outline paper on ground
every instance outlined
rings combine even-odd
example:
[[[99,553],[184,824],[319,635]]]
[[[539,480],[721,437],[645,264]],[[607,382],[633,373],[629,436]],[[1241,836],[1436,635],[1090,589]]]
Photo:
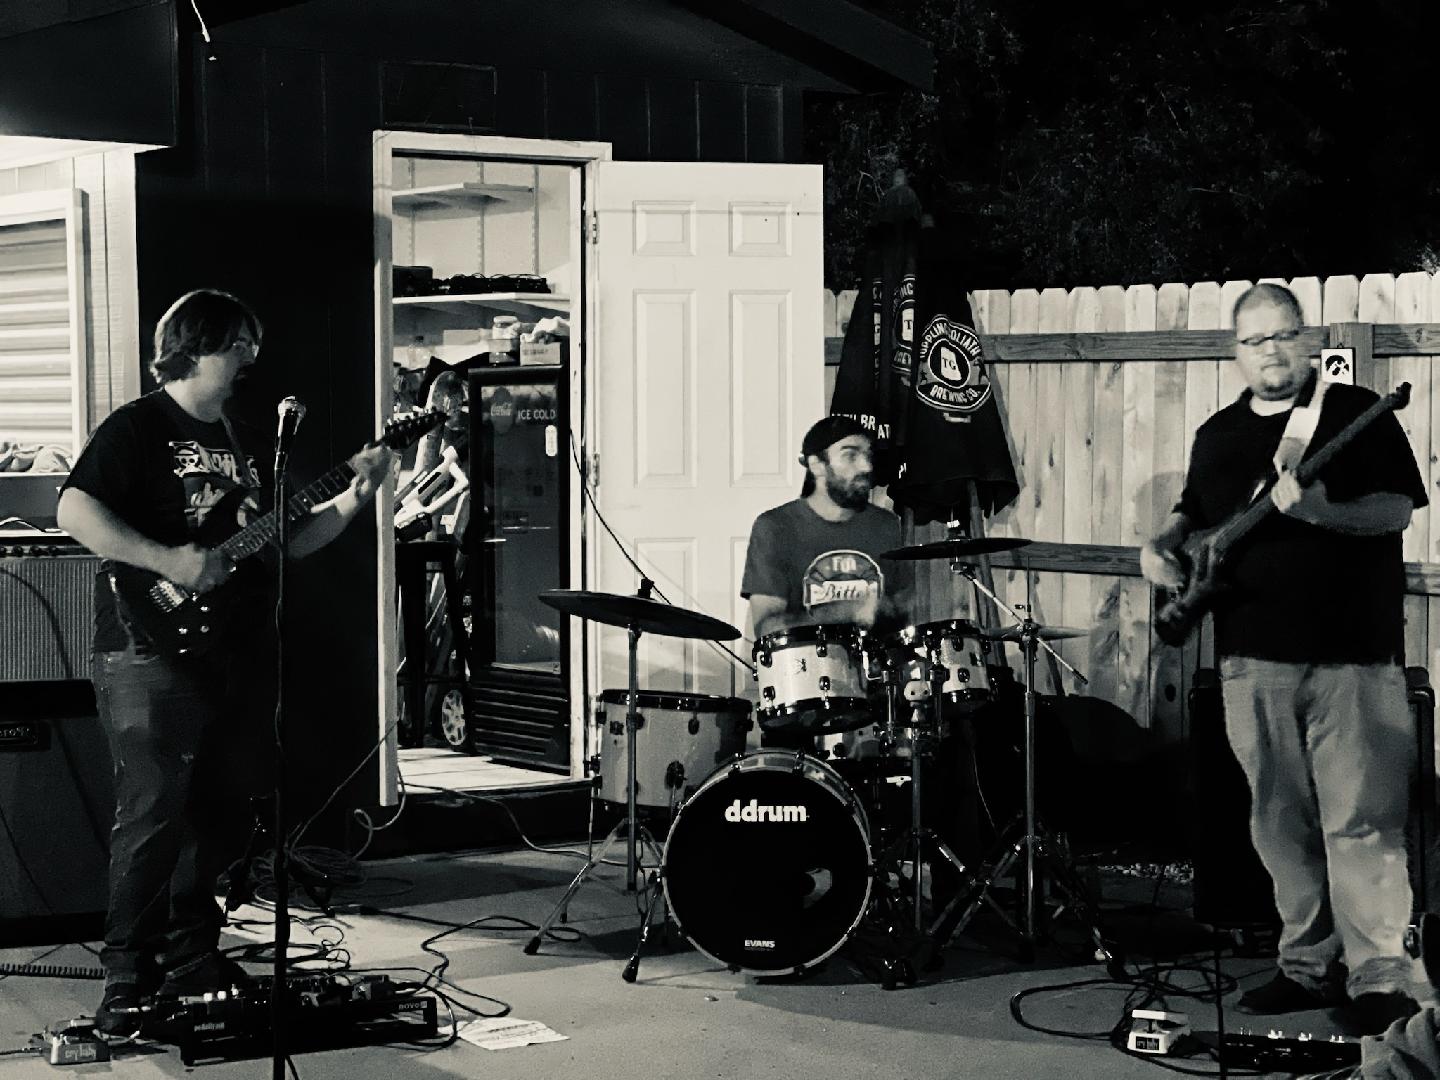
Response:
[[[511,1048],[533,1044],[567,1040],[568,1036],[556,1032],[541,1022],[524,1020],[512,1017],[477,1019],[460,1024],[457,1031],[460,1038],[482,1048],[494,1050]]]

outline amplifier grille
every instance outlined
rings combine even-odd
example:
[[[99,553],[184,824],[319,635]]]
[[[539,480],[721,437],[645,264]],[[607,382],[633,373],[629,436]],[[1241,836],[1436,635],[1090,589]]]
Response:
[[[88,555],[0,557],[0,683],[90,678],[90,649],[93,632],[93,591],[100,560]]]

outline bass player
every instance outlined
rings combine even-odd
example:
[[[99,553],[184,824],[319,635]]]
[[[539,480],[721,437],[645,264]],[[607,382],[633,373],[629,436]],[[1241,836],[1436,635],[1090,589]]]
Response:
[[[267,629],[264,587],[239,591],[244,609],[229,620],[223,641],[198,656],[167,656],[125,619],[109,583],[106,562],[146,569],[201,594],[225,582],[232,569],[220,552],[194,542],[209,513],[238,488],[261,494],[265,439],[228,419],[223,411],[235,382],[256,362],[262,326],[249,306],[228,293],[206,289],[181,296],[158,322],[152,368],[161,388],[117,408],[95,431],[65,483],[56,512],[59,526],[105,561],[97,578],[93,669],[98,711],[112,750],[117,805],[110,846],[109,894],[102,959],[106,979],[95,1025],[107,1035],[126,1035],[138,1028],[142,995],[199,995],[244,978],[244,972],[217,952],[222,917],[214,896],[217,877],[225,862],[226,816],[259,786],[241,762],[257,762],[265,709],[243,709],[248,690],[264,682]],[[350,459],[356,475],[349,488],[323,504],[296,531],[290,554],[302,558],[335,538],[388,477],[393,453],[380,443]]]
[[[1402,938],[1412,912],[1404,835],[1417,749],[1402,667],[1404,578],[1400,537],[1414,510],[1427,504],[1426,490],[1404,432],[1390,410],[1368,426],[1303,489],[1290,470],[1378,399],[1366,388],[1322,383],[1299,341],[1302,318],[1297,298],[1283,286],[1262,283],[1247,290],[1235,303],[1236,361],[1249,387],[1197,430],[1182,496],[1160,532],[1141,548],[1141,573],[1156,586],[1180,590],[1208,571],[1204,544],[1186,569],[1175,555],[1183,540],[1243,510],[1268,478],[1279,475],[1268,495],[1280,513],[1270,515],[1227,555],[1223,576],[1230,587],[1214,607],[1215,650],[1221,674],[1227,736],[1248,780],[1252,798],[1251,837],[1272,881],[1282,927],[1277,974],[1237,1002],[1242,1011],[1268,1015],[1343,1004],[1353,1027],[1372,1034],[1417,1011]]]

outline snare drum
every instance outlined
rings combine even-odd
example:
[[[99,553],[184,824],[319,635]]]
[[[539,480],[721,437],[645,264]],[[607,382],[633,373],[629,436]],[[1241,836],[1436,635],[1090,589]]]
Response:
[[[899,685],[906,690],[906,700],[928,700],[932,695],[921,660],[929,660],[943,668],[945,677],[940,687],[941,698],[948,704],[972,709],[994,698],[986,665],[990,658],[990,642],[980,636],[974,624],[964,620],[947,620],[905,627],[884,642],[885,660]]]
[[[733,970],[768,975],[797,972],[812,967],[839,949],[856,929],[869,903],[873,865],[866,814],[851,790],[835,771],[819,760],[797,752],[761,751],[744,756],[711,776],[680,809],[668,833],[662,866],[665,897],[678,929],[698,950]]]
[[[865,631],[850,624],[824,624],[794,627],[759,638],[753,651],[760,699],[756,711],[761,728],[768,731],[791,731],[808,734],[848,730],[870,722],[865,673]]]
[[[752,726],[749,700],[700,694],[671,693],[642,690],[637,692],[636,771],[637,806],[666,809],[693,793],[722,762],[733,759],[745,749],[746,735]],[[600,800],[628,806],[626,713],[628,692],[624,689],[608,689],[599,694],[597,706]]]

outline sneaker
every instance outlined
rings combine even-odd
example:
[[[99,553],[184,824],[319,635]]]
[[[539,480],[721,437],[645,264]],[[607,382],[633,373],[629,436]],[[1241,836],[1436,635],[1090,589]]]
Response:
[[[129,1037],[138,1033],[142,1022],[140,986],[136,983],[130,982],[106,983],[101,1002],[94,1017],[96,1030],[105,1036],[120,1038]]]
[[[1379,1036],[1386,1032],[1395,1022],[1407,1020],[1421,1011],[1418,1003],[1409,995],[1401,991],[1364,993],[1354,997],[1345,1011],[1345,1018],[1358,1034]]]
[[[186,997],[253,984],[254,980],[241,965],[217,952],[209,952],[190,960],[170,970],[166,975],[157,992],[156,997]]]
[[[1240,1011],[1256,1015],[1271,1015],[1327,1008],[1341,1003],[1343,996],[1339,991],[1332,992],[1320,990],[1313,991],[1278,971],[1268,983],[1245,992],[1234,1006]]]

